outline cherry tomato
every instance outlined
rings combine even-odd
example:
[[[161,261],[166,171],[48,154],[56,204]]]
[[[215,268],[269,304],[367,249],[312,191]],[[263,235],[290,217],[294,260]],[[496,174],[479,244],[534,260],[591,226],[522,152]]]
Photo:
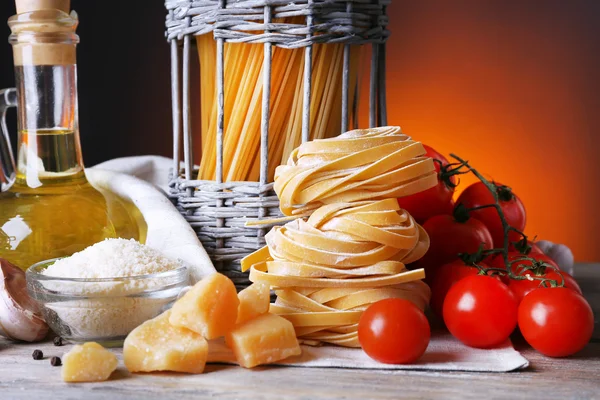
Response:
[[[571,289],[558,288],[541,288],[534,290],[525,296],[518,309],[518,325],[523,336],[530,345],[542,354],[553,357],[563,357],[571,355],[583,349],[590,339],[594,328],[594,317],[591,307],[583,297]]]
[[[444,299],[449,290],[455,283],[468,276],[479,274],[479,268],[465,264],[463,260],[458,259],[454,261],[443,265],[436,270],[436,273],[431,280],[431,292],[432,292],[430,304],[431,309],[439,316],[442,317]],[[488,267],[484,264],[480,264],[484,268]]]
[[[570,274],[561,271],[560,273],[551,268],[546,268],[544,272],[536,273],[538,271],[526,271],[519,275],[523,276],[527,276],[544,278],[554,280],[560,285],[563,281],[564,277],[564,287],[573,290],[578,293],[583,294],[578,284]],[[523,280],[511,279],[508,286],[515,295],[519,302],[529,293],[536,289],[541,287],[542,281],[537,279],[525,279]]]
[[[457,180],[456,176],[445,178],[442,174],[441,169],[449,164],[448,160],[442,155],[427,145],[423,145],[426,150],[426,155],[434,159],[435,168],[438,174],[438,182],[436,186],[421,192],[405,197],[397,199],[400,207],[408,211],[411,215],[419,224],[423,224],[426,220],[435,215],[444,214],[451,215],[454,205],[453,196]]]
[[[509,225],[521,231],[525,230],[526,214],[525,209],[520,199],[507,187],[496,183],[500,206]],[[472,217],[482,221],[489,230],[492,236],[494,248],[502,248],[504,243],[504,233],[502,224],[496,208],[484,208],[471,212]],[[469,186],[460,195],[457,200],[457,204],[462,203],[469,209],[490,204],[494,204],[494,197],[487,187],[482,182],[478,182]],[[517,241],[522,237],[517,233],[512,230],[509,234],[509,241]]]
[[[428,320],[422,311],[408,300],[395,298],[380,300],[368,307],[361,316],[358,326],[358,339],[364,351],[372,358],[382,363],[395,364],[406,364],[415,362],[423,355],[429,343],[430,337],[430,328]]]
[[[466,221],[460,222],[454,217],[449,215],[439,215],[431,218],[423,225],[429,236],[430,242],[430,248],[423,258],[414,265],[420,268],[424,268],[428,283],[435,275],[435,270],[442,265],[448,263],[457,259],[459,253],[476,253],[482,244],[484,249],[492,249],[492,239],[488,230],[483,223],[473,218],[468,218]]]
[[[446,296],[443,307],[443,319],[450,333],[466,345],[479,348],[489,348],[503,343],[509,336],[517,325],[517,313],[518,303],[514,295],[507,286],[494,277],[477,275],[464,278],[452,286]]]

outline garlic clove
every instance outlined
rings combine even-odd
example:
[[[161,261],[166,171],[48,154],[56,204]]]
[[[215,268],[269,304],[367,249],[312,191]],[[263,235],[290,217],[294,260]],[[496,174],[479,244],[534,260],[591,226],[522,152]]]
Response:
[[[546,240],[539,240],[534,243],[540,248],[540,249],[543,253],[547,254],[550,249],[550,248],[554,246],[554,243],[550,241]]]
[[[545,254],[556,262],[561,269],[572,274],[573,272],[574,260],[574,256],[570,248],[563,244],[556,244],[552,242],[544,240],[541,240],[536,243],[539,247]]]
[[[44,339],[48,332],[49,328],[42,316],[38,305],[27,293],[26,277],[25,272],[5,260],[0,258],[0,335],[4,336],[10,339],[32,342]]]

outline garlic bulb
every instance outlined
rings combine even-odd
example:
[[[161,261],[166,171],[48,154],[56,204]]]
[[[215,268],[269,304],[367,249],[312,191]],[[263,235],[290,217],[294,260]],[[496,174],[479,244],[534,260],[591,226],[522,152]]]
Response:
[[[10,339],[32,342],[42,340],[46,335],[49,329],[42,316],[36,302],[28,295],[26,285],[26,276],[24,272],[7,261],[0,258],[0,335],[4,336]]]
[[[549,241],[541,240],[536,243],[539,247],[545,254],[556,262],[561,269],[567,272],[571,273],[574,265],[574,257],[572,252],[570,248],[565,245],[561,244],[556,244]]]

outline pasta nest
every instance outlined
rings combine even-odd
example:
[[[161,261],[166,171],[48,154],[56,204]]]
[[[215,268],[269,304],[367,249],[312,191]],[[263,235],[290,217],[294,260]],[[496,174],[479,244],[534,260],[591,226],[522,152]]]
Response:
[[[437,183],[437,176],[433,160],[427,156],[424,146],[402,133],[399,127],[382,127],[376,128],[352,130],[331,139],[316,140],[302,144],[292,152],[286,165],[278,166],[275,172],[275,181],[274,188],[279,198],[281,212],[287,216],[306,216],[322,205],[328,204],[404,197],[434,187]]]
[[[266,235],[267,246],[242,260],[242,270],[250,269],[250,281],[268,283],[275,291],[277,298],[270,311],[279,314],[293,323],[298,337],[303,343],[315,345],[329,343],[350,347],[360,347],[357,332],[358,321],[363,311],[372,303],[387,298],[401,298],[409,300],[422,309],[429,303],[430,288],[420,279],[424,278],[423,270],[408,271],[404,265],[422,258],[429,246],[428,235],[405,210],[400,209],[395,198],[376,201],[362,201],[327,204],[318,208],[306,219],[300,218],[292,221],[283,226],[275,227]]]

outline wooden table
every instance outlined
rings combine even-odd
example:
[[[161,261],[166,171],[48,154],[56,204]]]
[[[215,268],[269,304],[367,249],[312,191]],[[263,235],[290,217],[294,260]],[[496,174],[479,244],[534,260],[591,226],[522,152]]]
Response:
[[[600,398],[600,331],[598,321],[600,314],[600,264],[581,264],[576,267],[575,274],[596,314],[596,329],[592,342],[577,356],[565,359],[552,359],[539,355],[520,340],[516,341],[515,346],[530,362],[530,367],[524,371],[508,373],[488,373],[393,371],[324,369],[268,367],[249,370],[227,365],[209,365],[204,375],[165,374],[130,374],[121,366],[106,383],[64,384],[60,378],[60,368],[49,366],[49,361],[34,361],[31,356],[33,349],[40,348],[47,355],[59,355],[65,350],[48,343],[30,345],[16,344],[0,339],[0,400],[25,399],[85,400],[156,399],[195,399],[206,398],[233,399],[385,399],[409,398],[514,399],[585,399]]]

